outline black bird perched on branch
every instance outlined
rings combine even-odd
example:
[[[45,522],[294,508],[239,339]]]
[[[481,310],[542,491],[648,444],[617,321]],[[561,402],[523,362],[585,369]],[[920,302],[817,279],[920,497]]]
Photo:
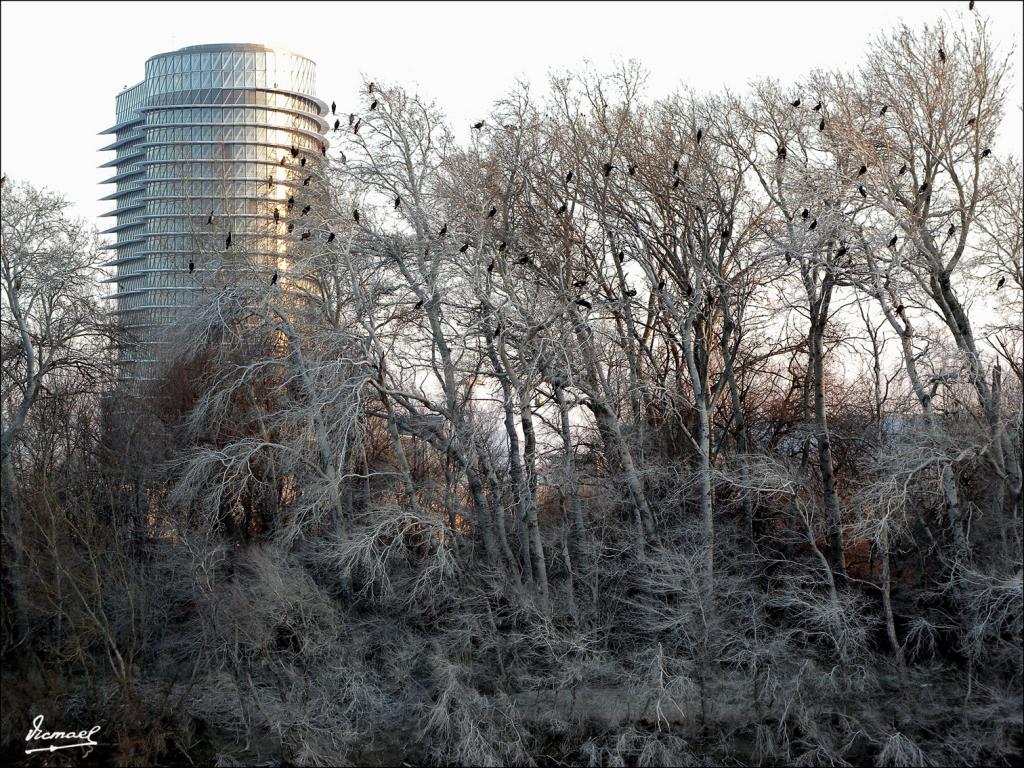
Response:
[[[230,230],[226,238],[226,248],[230,248],[232,243],[232,232],[231,234]]]
[[[498,248],[498,252],[502,252],[506,250],[507,246],[507,242],[502,240],[499,244]]]
[[[581,288],[585,287],[588,281],[586,278],[572,282],[573,287],[577,288]]]
[[[306,231],[301,234],[300,239],[301,240],[306,240],[310,238],[312,234],[308,231]]]
[[[470,129],[476,130],[480,130],[484,127],[485,123],[485,120],[480,120],[472,125]]]
[[[888,105],[884,104],[881,108],[879,112],[879,116],[883,116],[887,113]]]
[[[531,260],[529,256],[524,255],[519,260],[518,258],[517,263],[523,265],[530,264]]]
[[[893,237],[889,240],[888,245],[889,248],[895,248],[898,242],[898,237],[897,235],[893,235]]]
[[[309,176],[308,176],[304,179],[303,184],[304,186],[308,186],[309,182],[312,180],[313,176],[311,175]]]
[[[819,132],[824,131],[826,123],[824,118],[821,118],[818,126]]]
[[[791,106],[795,108],[800,106],[801,102],[801,100],[799,97],[792,102],[791,101]]]
[[[567,210],[567,203],[563,202],[559,208],[557,212],[559,214],[564,214]]]
[[[729,239],[731,236],[731,232],[729,228],[723,228],[721,231],[721,235],[722,239]]]
[[[356,210],[353,210],[353,215],[354,221],[358,224],[360,221],[360,214],[357,208]]]
[[[921,184],[919,188],[919,192],[922,193],[926,192],[929,188],[929,183],[926,181]]]
[[[905,310],[905,306],[901,303],[894,309],[897,314],[902,316]]]
[[[787,250],[785,253],[785,260],[787,264],[791,264],[792,258],[791,253]]]
[[[624,255],[625,257],[624,251],[619,250],[621,251],[616,252],[615,255],[616,260],[621,264],[624,259]]]
[[[698,129],[696,133],[696,144],[700,144],[701,141],[703,136],[703,131],[702,129]]]
[[[287,233],[292,233],[294,229],[294,223],[290,222],[289,222],[287,226]]]
[[[569,183],[572,179],[574,174],[573,175],[573,171],[570,170],[566,175],[565,178],[565,183]]]
[[[862,165],[859,169],[857,176],[860,177],[867,173],[867,166],[862,164]]]
[[[276,206],[274,209],[274,218],[275,224],[279,223],[280,215],[279,209]]]
[[[336,114],[336,102],[332,101],[331,106],[331,111],[332,115]]]
[[[659,280],[658,285],[658,290],[664,290],[666,284],[664,280]]]
[[[348,120],[348,124],[350,128],[353,124],[355,120],[355,114],[353,113],[349,113]]]
[[[631,176],[635,176],[636,169],[636,165],[630,164],[628,166],[628,174]]]
[[[446,235],[448,230],[447,223],[444,223],[439,231],[438,235],[439,237],[443,237]]]
[[[628,288],[624,291],[627,297],[634,297],[638,294],[637,293],[636,289],[631,288]]]
[[[213,223],[214,210],[213,212],[211,209],[210,215],[209,213],[207,224],[209,225]]]
[[[822,111],[821,110],[823,105],[821,101],[819,101],[815,106],[812,111],[818,112]]]
[[[268,189],[273,187],[274,181],[273,177],[274,176],[270,175],[267,180]]]
[[[939,46],[938,52],[939,58],[941,62],[945,62],[946,60],[946,54],[943,48]]]
[[[278,280],[278,273],[279,272],[275,271],[271,279],[270,285],[272,286],[276,284]]]
[[[361,119],[358,119],[353,127],[353,133],[357,135],[361,126]]]
[[[951,224],[947,231],[947,238],[952,237],[955,233],[956,229],[956,225],[955,224]]]
[[[908,168],[907,164],[905,162],[901,167],[898,173],[899,177],[903,175],[907,172]]]
[[[334,241],[336,236],[334,232],[330,232],[327,239],[327,242],[330,243]]]
[[[809,230],[813,231],[817,226],[817,221],[815,218],[810,225]]]
[[[841,257],[846,255],[848,251],[848,247],[844,245],[837,250],[836,255],[837,257]]]
[[[188,270],[190,274],[194,273],[195,267],[194,263],[191,259],[188,264]]]
[[[373,94],[375,90],[375,84],[371,81],[368,85],[368,93]]]
[[[400,208],[401,204],[401,199],[400,195],[396,195],[395,201],[394,204],[394,209],[396,210]]]
[[[678,159],[673,162],[673,168],[672,170],[673,174],[678,174],[680,164]]]
[[[971,117],[967,122],[966,124],[969,128],[974,126],[976,122],[976,118],[975,117]]]
[[[804,208],[802,211],[801,216],[805,221],[808,218],[810,213],[808,208]]]
[[[296,157],[299,155],[299,151],[297,147],[293,144],[290,149],[292,157]]]
[[[424,303],[425,302],[422,299],[418,300],[414,306],[414,309],[419,309],[423,307]]]
[[[459,252],[462,253],[466,253],[471,246],[471,241],[466,241],[463,246],[460,247]]]
[[[863,185],[859,185],[858,190],[859,194],[864,198],[866,198],[867,194],[864,186]]]
[[[576,304],[588,310],[592,308],[592,304],[588,301],[582,298],[574,300]]]
[[[293,196],[289,196],[287,203],[287,208],[289,211],[293,208],[294,204],[294,196],[292,195]]]
[[[340,128],[340,119],[336,119],[334,123],[333,130],[337,132]]]
[[[782,161],[785,161],[787,157],[787,150],[784,143],[778,146],[777,151],[777,158]]]
[[[300,166],[304,168],[307,162],[307,158],[303,156],[300,160]]]
[[[991,153],[991,149],[990,148],[986,148],[982,151],[981,156],[984,158],[988,157]]]
[[[674,189],[678,188],[681,182],[681,180],[677,175],[674,180],[672,184],[672,188]]]
[[[493,218],[497,215],[497,210],[496,206],[492,206],[488,212],[487,217],[489,219]]]
[[[370,111],[375,111],[378,105],[378,100],[374,99],[371,104],[370,107]]]
[[[495,328],[493,332],[493,335],[497,337],[501,335],[503,329],[501,324],[499,323]]]
[[[311,205],[306,205],[303,209],[301,215],[302,216],[304,216],[308,214],[311,209]]]
[[[1001,276],[997,284],[996,289],[997,290],[1001,289],[1005,284],[1006,280],[1006,276]]]
[[[604,176],[607,178],[615,167],[612,163],[609,162],[604,164],[603,168]]]
[[[969,3],[969,11],[973,11],[975,6],[975,0],[970,0]]]
[[[496,265],[496,262],[492,259],[488,265],[487,270],[488,273],[492,273]]]

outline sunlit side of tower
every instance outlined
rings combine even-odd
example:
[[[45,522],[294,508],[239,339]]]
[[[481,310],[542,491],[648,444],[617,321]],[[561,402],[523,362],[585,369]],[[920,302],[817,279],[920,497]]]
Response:
[[[101,199],[115,201],[115,208],[104,215],[116,217],[116,225],[104,231],[117,237],[108,247],[116,256],[105,264],[115,270],[108,282],[116,283],[115,309],[133,341],[121,352],[122,378],[141,382],[154,376],[165,357],[168,332],[196,300],[213,271],[230,268],[230,258],[224,258],[226,236],[230,231],[234,249],[271,263],[284,257],[291,236],[273,214],[302,184],[302,174],[293,171],[304,159],[312,166],[326,153],[326,104],[315,97],[315,63],[293,52],[250,44],[219,44],[189,47],[152,57],[145,63],[145,80],[116,95],[116,124],[100,133],[115,135],[116,140],[100,151],[116,151],[116,157],[100,167],[116,169],[114,175],[102,182],[117,185],[114,192]]]

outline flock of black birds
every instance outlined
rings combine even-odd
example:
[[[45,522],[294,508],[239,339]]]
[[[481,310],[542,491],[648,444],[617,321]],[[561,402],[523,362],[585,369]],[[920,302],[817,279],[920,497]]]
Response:
[[[680,162],[677,158],[672,164],[672,190],[678,189],[683,182],[679,175]],[[818,227],[818,218],[812,218],[809,208],[803,208],[801,215],[804,220],[811,218],[808,230],[813,231]],[[784,163],[788,157],[786,143],[780,142],[777,147],[777,159]],[[602,168],[603,176],[607,179],[617,167],[613,162],[605,162]],[[575,304],[589,310],[594,305],[581,296],[574,300]],[[841,242],[835,256],[840,259],[848,254],[850,248]],[[694,145],[700,145],[704,135],[703,128],[698,128],[694,135]],[[867,164],[861,164],[856,175],[857,180],[869,173]],[[861,182],[857,187],[858,194],[865,200],[868,196],[868,190]],[[470,126],[472,130],[481,131],[485,126],[487,121],[481,120]],[[557,209],[557,214],[562,215],[568,212],[568,202],[562,202]],[[900,238],[894,234],[888,242],[888,248],[895,249]],[[575,177],[574,171],[570,170],[564,175],[565,183],[569,185]],[[919,193],[926,194],[931,186],[926,180],[918,188]],[[721,228],[720,235],[723,240],[729,239],[731,235],[729,228]],[[466,253],[473,243],[467,240],[459,249],[459,253]],[[818,100],[812,111],[821,114],[825,104]],[[496,206],[491,206],[485,219],[493,219],[497,213]],[[635,176],[637,166],[629,162],[627,166],[629,176]],[[789,103],[794,108],[799,108],[803,101],[799,96]],[[889,109],[889,104],[883,104],[879,110],[879,116],[884,117]],[[584,288],[586,280],[573,281],[573,288]],[[527,255],[517,260],[518,265],[532,263]],[[909,169],[904,162],[896,175],[903,176]],[[636,296],[636,290],[628,287],[624,293],[630,297]],[[496,266],[493,258],[487,266],[487,272],[491,273]],[[826,125],[825,118],[821,117],[818,127],[822,132]],[[787,264],[792,262],[792,254],[786,250],[785,257]],[[946,61],[945,52],[940,47],[939,56],[941,61]],[[992,153],[987,147],[981,154],[984,159]],[[507,245],[507,241],[501,241],[498,250],[503,251]],[[621,262],[625,254],[620,251],[614,255]],[[658,284],[658,289],[663,290],[666,282],[662,279]],[[1001,288],[1005,283],[1005,277],[1000,279],[997,288]],[[977,120],[971,117],[967,126],[973,126]],[[443,237],[447,230],[446,223],[439,234]],[[395,208],[400,206],[400,197],[396,197]],[[359,213],[355,210],[354,219],[359,222]],[[704,213],[699,205],[695,205],[697,212]],[[898,307],[898,314],[903,312],[903,304]],[[955,231],[955,226],[951,226],[950,235]],[[830,241],[830,247],[835,243]]]
[[[274,225],[280,224],[282,214],[279,207],[274,207],[273,212]],[[295,198],[293,194],[288,197],[286,204],[286,210],[289,214],[293,209],[295,204]],[[233,233],[230,229],[225,239],[225,249],[231,249],[233,241]],[[298,158],[300,154],[299,148],[293,144],[290,149],[291,158]],[[300,241],[312,239],[312,233],[309,229],[300,234]],[[303,217],[309,214],[312,209],[311,204],[306,204],[298,217]],[[207,225],[214,225],[215,210],[211,210],[207,219]],[[314,174],[308,174],[303,181],[303,185],[308,187],[314,178]],[[194,274],[196,267],[194,261],[190,260],[188,264],[188,274]],[[327,243],[333,243],[336,237],[333,231],[328,230]],[[272,286],[277,284],[279,276],[275,270],[270,282]],[[287,233],[291,234],[294,230],[294,222],[287,222]],[[307,164],[307,157],[300,157],[299,166],[304,168]],[[280,166],[287,166],[287,154],[280,159]],[[268,186],[273,187],[274,181],[271,175],[268,179]],[[326,145],[321,143],[322,152],[326,157]],[[332,113],[336,108],[336,104],[332,102]],[[355,215],[358,223],[358,210]]]
[[[785,161],[787,157],[786,147],[784,143],[779,143],[777,150],[777,158],[781,161]],[[931,187],[929,181],[923,181],[918,188],[919,195],[927,195]],[[869,170],[867,164],[861,164],[855,177],[859,179],[867,174]],[[857,192],[865,200],[868,196],[866,187],[862,183],[857,186]],[[889,248],[896,249],[899,237],[894,234],[887,244]],[[896,176],[901,177],[907,173],[909,169],[908,165],[904,162],[898,171]],[[938,57],[941,63],[948,61],[944,50],[941,46],[938,50]],[[883,104],[879,110],[879,116],[883,117],[888,113],[889,104]],[[820,113],[825,105],[819,100],[814,107],[812,111]],[[799,108],[803,100],[798,97],[790,103],[793,108]],[[991,149],[986,147],[981,153],[981,158],[988,158],[991,154]],[[976,118],[971,116],[966,123],[967,127],[974,127],[976,123]],[[812,231],[816,229],[818,222],[814,217],[807,230]],[[805,221],[811,216],[808,208],[804,208],[801,215]],[[839,257],[846,255],[848,249],[844,246],[835,253]],[[955,225],[951,225],[947,234],[947,240],[954,234],[956,229]],[[824,131],[826,123],[823,116],[818,125],[819,131]],[[785,255],[787,264],[792,262],[792,254],[786,250]],[[1005,284],[1005,277],[1002,277],[997,285],[997,290]],[[969,10],[974,11],[975,2],[969,2]],[[903,304],[898,307],[898,315],[903,312]]]
[[[676,191],[683,181],[679,176],[680,162],[677,158],[672,164],[672,177],[671,188]],[[817,130],[824,131],[826,127],[823,101],[817,101],[811,111],[821,114]],[[362,126],[362,120],[354,113],[348,113],[348,125],[356,135]],[[809,208],[804,208],[801,213],[802,220],[811,220],[807,231],[814,231],[818,224],[817,218],[812,218]],[[776,151],[778,162],[786,162],[789,156],[785,142],[779,142]],[[609,160],[602,166],[603,178],[608,178],[619,167]],[[588,310],[594,305],[580,295],[573,303]],[[698,127],[694,134],[694,144],[699,147],[704,136],[703,128]],[[471,130],[482,131],[487,123],[482,119],[470,125]],[[856,188],[860,197],[866,199],[869,191],[861,182]],[[857,180],[866,175],[869,170],[866,164],[861,164],[856,175]],[[486,220],[494,219],[499,211],[493,204],[485,216]],[[628,176],[635,176],[638,167],[632,163],[626,163]],[[568,202],[562,202],[557,210],[558,216],[568,212]],[[842,244],[836,252],[837,258],[848,254],[848,247]],[[920,194],[926,194],[931,187],[925,180],[918,188]],[[887,244],[889,248],[896,249],[899,238],[894,234]],[[721,228],[720,235],[724,241],[732,236],[729,228]],[[458,250],[464,255],[474,244],[468,240]],[[381,100],[373,97],[368,111],[376,111]],[[571,169],[565,175],[565,184],[571,183],[576,176]],[[789,103],[795,109],[802,105],[802,97],[798,96]],[[521,256],[516,263],[523,265],[532,263],[530,256]],[[940,47],[937,52],[940,62],[945,63],[947,59],[944,49]],[[584,288],[588,282],[584,279],[572,282],[574,288]],[[395,194],[394,209],[399,210],[402,205],[401,195]],[[359,209],[353,209],[353,219],[358,226],[361,219]],[[896,175],[901,177],[910,169],[904,162]],[[280,210],[275,207],[273,214],[275,225],[280,222]],[[884,103],[879,110],[879,116],[884,117],[890,106]],[[232,232],[228,232],[224,248],[230,248],[232,244]],[[293,145],[291,149],[291,158],[299,158],[299,148]],[[313,235],[308,230],[301,233],[300,240],[309,240]],[[442,238],[448,233],[448,226],[445,222],[438,234]],[[635,297],[637,293],[635,289],[625,288],[626,297]],[[294,196],[289,196],[286,210],[291,211],[294,205]],[[372,81],[366,91],[371,95],[378,92]],[[331,101],[331,116],[337,115],[337,102]],[[302,186],[308,186],[314,178],[312,174],[305,177]],[[306,216],[312,209],[307,203],[299,216]],[[341,122],[339,117],[333,123],[333,131],[340,130]],[[991,148],[985,148],[980,155],[984,158],[991,156]],[[335,232],[328,232],[327,243],[335,242]],[[494,272],[495,262],[492,258],[487,268],[488,273]],[[785,251],[786,264],[792,263],[792,253]],[[955,233],[956,225],[951,225],[947,234],[947,239]],[[504,251],[508,243],[502,239],[497,251]],[[188,267],[190,275],[195,271],[195,263],[190,260]],[[971,128],[976,124],[976,118],[971,117],[966,124]],[[270,285],[276,285],[279,274],[275,271]],[[214,212],[211,211],[206,224],[213,225]],[[1005,285],[1005,277],[1001,277],[997,285],[997,290]],[[307,159],[301,156],[299,166],[306,167]],[[614,255],[621,263],[624,253],[620,251]],[[327,156],[326,144],[321,143],[322,155]],[[665,280],[658,282],[658,290],[664,290]],[[904,308],[901,303],[895,310],[901,315]],[[287,232],[292,233],[294,225],[289,221]],[[703,209],[698,205],[694,205],[696,211],[703,215]],[[968,7],[973,12],[975,3],[971,0]],[[281,158],[280,165],[285,166],[287,156]],[[268,180],[268,185],[273,186],[273,177]],[[417,309],[424,305],[421,301],[416,304]]]

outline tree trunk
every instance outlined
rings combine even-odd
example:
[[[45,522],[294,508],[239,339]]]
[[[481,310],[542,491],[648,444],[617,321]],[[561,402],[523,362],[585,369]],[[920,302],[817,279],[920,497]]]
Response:
[[[598,365],[590,330],[574,311],[573,316],[574,325],[583,358],[587,382],[589,386],[591,398],[586,404],[591,409],[606,440],[610,440],[618,458],[634,505],[635,517],[640,532],[645,539],[653,539],[656,534],[654,522],[639,475],[637,471],[630,451],[623,438],[618,420],[608,406],[604,404],[603,398],[608,389]]]
[[[548,604],[548,583],[546,566],[536,506],[536,441],[528,392],[520,392],[520,402],[521,420],[524,437],[524,460],[528,495],[526,507],[528,529],[535,585],[545,606]]]
[[[696,405],[697,425],[695,439],[698,445],[698,485],[699,495],[698,504],[704,530],[705,560],[705,573],[707,596],[714,597],[714,589],[715,543],[713,491],[711,480],[711,439],[710,418],[705,396],[698,397]]]
[[[521,572],[526,583],[532,584],[534,580],[533,564],[530,554],[530,541],[528,527],[527,496],[528,492],[519,445],[519,439],[515,424],[512,384],[503,362],[499,358],[494,346],[492,338],[488,338],[488,353],[501,387],[505,430],[508,443],[509,476],[515,511],[516,527]]]
[[[517,559],[510,548],[506,524],[503,497],[501,486],[491,460],[482,450],[480,454],[481,469],[491,487],[493,500],[492,513],[495,524],[495,533],[501,554],[508,566],[517,576],[521,583],[524,577],[522,567],[517,567]]]
[[[573,526],[576,551],[576,561],[582,575],[589,578],[590,566],[585,524],[582,513],[575,467],[574,449],[572,444],[569,413],[563,388],[556,386],[555,391],[560,417],[560,430],[563,447],[566,477],[565,483],[567,487],[566,502]]]
[[[841,522],[841,508],[836,487],[833,458],[825,404],[824,389],[823,340],[828,303],[826,299],[818,309],[818,317],[812,322],[810,343],[813,404],[820,470],[828,536],[829,563],[838,589],[844,589],[847,581]]]
[[[882,570],[882,596],[884,615],[886,625],[887,635],[901,671],[905,670],[905,661],[902,647],[899,642],[896,632],[891,600],[891,584],[889,538],[887,527],[883,527],[882,535],[879,542]]]

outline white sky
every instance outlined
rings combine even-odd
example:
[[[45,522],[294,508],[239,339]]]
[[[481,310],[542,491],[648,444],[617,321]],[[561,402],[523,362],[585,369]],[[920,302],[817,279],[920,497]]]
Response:
[[[691,3],[362,3],[205,2],[201,3],[2,3],[0,103],[0,163],[5,174],[65,193],[76,205],[77,214],[93,218],[114,206],[97,200],[114,189],[97,183],[114,172],[96,167],[114,155],[95,151],[114,139],[96,133],[114,123],[114,97],[123,87],[142,80],[144,60],[155,54],[194,44],[252,42],[292,49],[316,61],[319,96],[346,114],[356,102],[362,75],[412,88],[442,104],[460,138],[519,77],[543,88],[548,71],[581,67],[586,60],[605,72],[617,61],[635,57],[650,71],[648,97],[656,98],[686,84],[700,91],[741,90],[754,78],[771,77],[790,83],[814,68],[852,68],[872,37],[903,20],[912,25],[947,17],[955,22],[967,14],[967,0],[953,2]],[[977,10],[991,17],[995,36],[1007,52],[1018,43],[1024,22],[1023,3],[979,0]],[[1022,57],[1019,47],[1013,53],[1013,94],[996,152],[1019,154],[1022,143]],[[96,223],[111,227],[111,218]]]

